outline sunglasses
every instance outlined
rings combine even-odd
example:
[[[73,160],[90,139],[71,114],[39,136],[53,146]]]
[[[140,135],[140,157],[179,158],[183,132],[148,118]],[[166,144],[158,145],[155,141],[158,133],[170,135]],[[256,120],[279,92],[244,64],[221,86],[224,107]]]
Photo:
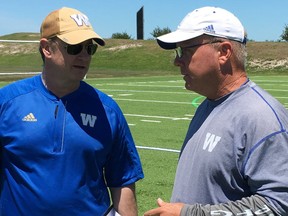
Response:
[[[218,43],[220,43],[224,41],[216,40],[215,41],[211,41],[203,43],[191,45],[192,46],[180,47],[180,46],[175,49],[176,55],[176,57],[181,58],[183,55],[183,49],[198,47],[209,44]]]
[[[77,55],[83,50],[83,46],[84,48],[87,52],[87,54],[91,56],[94,55],[98,47],[97,44],[91,44],[85,45],[81,44],[71,45],[68,44],[64,46],[64,47],[69,55]]]
[[[87,45],[83,45],[82,43],[74,45],[66,44],[63,46],[68,54],[71,55],[77,55],[83,50],[83,46],[86,50],[88,55],[92,56],[93,55],[94,55],[99,45],[91,43]],[[55,39],[51,38],[50,41],[57,44],[59,46],[61,45]]]

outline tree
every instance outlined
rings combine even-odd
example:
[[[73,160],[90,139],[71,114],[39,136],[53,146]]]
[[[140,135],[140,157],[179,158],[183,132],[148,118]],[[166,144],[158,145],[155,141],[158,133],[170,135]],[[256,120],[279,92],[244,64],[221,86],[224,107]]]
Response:
[[[282,35],[280,36],[281,38],[281,40],[288,41],[288,25],[286,24],[283,31]]]
[[[121,32],[123,33],[113,33],[112,35],[112,39],[132,39],[131,36],[132,35],[129,35],[125,32]]]
[[[166,27],[162,29],[158,26],[152,31],[154,32],[150,33],[154,38],[158,37],[165,34],[169,33],[172,31],[167,27]]]

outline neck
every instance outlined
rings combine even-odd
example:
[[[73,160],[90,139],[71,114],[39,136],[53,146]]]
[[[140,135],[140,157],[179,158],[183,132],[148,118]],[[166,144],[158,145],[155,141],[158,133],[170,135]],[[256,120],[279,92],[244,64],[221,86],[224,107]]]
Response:
[[[226,78],[223,83],[222,87],[217,91],[218,98],[222,97],[236,90],[242,86],[247,80],[248,79],[246,74],[242,74],[238,76],[233,78],[229,79]]]
[[[74,83],[63,80],[58,79],[54,79],[49,76],[48,77],[44,71],[43,71],[41,76],[42,82],[46,89],[53,93],[55,95],[59,98],[60,98],[73,92],[79,88],[80,84],[80,82]]]
[[[224,83],[226,84],[219,90],[219,93],[223,95],[220,96],[223,96],[238,89],[239,88],[247,81],[247,75],[245,74],[241,74],[241,75],[233,79],[226,80],[228,81]]]

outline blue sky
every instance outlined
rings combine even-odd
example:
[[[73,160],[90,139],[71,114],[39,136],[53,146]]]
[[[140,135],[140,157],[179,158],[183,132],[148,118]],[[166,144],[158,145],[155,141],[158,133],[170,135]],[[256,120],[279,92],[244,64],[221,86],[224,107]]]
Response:
[[[180,22],[188,12],[203,6],[215,6],[224,8],[235,14],[240,20],[248,32],[248,38],[257,41],[278,40],[283,31],[286,24],[288,24],[288,15],[287,11],[288,5],[288,0],[186,0],[104,0],[100,1],[96,0],[48,0],[44,1],[40,0],[3,0],[0,10],[0,35],[4,35],[19,32],[38,32],[42,21],[48,13],[63,6],[76,8],[86,14],[89,18],[96,32],[105,38],[110,38],[113,33],[121,33],[125,32],[136,40],[136,12],[144,5],[144,39],[152,38],[151,32],[157,27],[163,28],[167,27],[174,31]]]

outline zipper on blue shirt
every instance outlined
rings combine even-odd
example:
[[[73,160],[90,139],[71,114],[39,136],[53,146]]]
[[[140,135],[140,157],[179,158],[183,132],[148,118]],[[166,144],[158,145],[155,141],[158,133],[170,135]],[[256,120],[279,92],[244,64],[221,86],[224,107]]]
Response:
[[[58,110],[59,107],[57,103],[54,113],[55,120],[57,118]]]
[[[59,101],[55,108],[54,114],[55,120],[54,128],[53,141],[54,139],[53,146],[53,152],[55,153],[59,153],[63,152],[64,148],[65,133],[66,121],[66,104],[62,104],[64,103],[60,100]]]

